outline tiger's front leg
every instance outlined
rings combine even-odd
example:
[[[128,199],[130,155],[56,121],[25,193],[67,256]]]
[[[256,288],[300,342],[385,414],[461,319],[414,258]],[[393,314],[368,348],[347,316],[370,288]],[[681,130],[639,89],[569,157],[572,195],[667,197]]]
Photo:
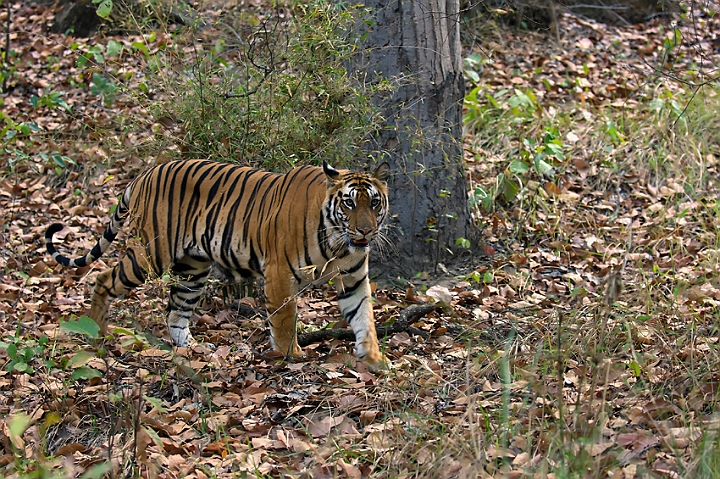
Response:
[[[343,316],[351,327],[356,336],[356,355],[373,370],[388,368],[388,362],[380,351],[376,332],[371,300],[371,290],[367,274],[367,262],[366,267],[359,270],[357,276],[344,274],[336,287],[338,298],[338,304]]]

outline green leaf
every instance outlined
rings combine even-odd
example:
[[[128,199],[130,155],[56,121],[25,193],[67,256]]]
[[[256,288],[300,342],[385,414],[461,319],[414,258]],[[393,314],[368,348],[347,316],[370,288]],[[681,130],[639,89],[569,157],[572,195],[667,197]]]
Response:
[[[537,158],[534,163],[535,163],[535,168],[538,174],[543,175],[551,175],[553,170],[552,166],[542,159],[541,158]]]
[[[121,53],[123,49],[123,44],[120,42],[113,40],[109,40],[106,51],[108,56],[115,56]]]
[[[628,363],[628,366],[631,370],[635,377],[640,377],[641,375],[641,368],[639,364],[635,361],[633,360]]]
[[[113,5],[112,0],[93,0],[93,3],[97,4],[96,14],[102,18],[107,19],[112,11]]]
[[[460,237],[456,239],[455,244],[461,246],[462,248],[469,249],[471,245],[470,241],[468,239],[461,237]]]
[[[133,48],[142,52],[146,58],[149,56],[149,51],[147,47],[146,47],[144,43],[137,41],[130,44]]]
[[[674,44],[675,46],[679,46],[682,42],[682,33],[681,31],[677,26],[674,30]]]
[[[104,76],[98,73],[93,73],[92,80],[92,85],[90,89],[91,93],[99,96],[104,93],[108,83]]]
[[[94,378],[102,377],[102,372],[96,369],[86,366],[81,367],[74,370],[70,377],[72,380],[76,380],[81,379],[88,380]]]
[[[26,372],[30,372],[31,369],[30,369],[29,365],[25,362],[18,362],[14,364],[12,369],[15,371],[23,373]]]
[[[495,98],[492,95],[488,94],[487,93],[486,98],[488,101],[493,107],[494,108],[499,108],[499,104]]]
[[[113,329],[113,333],[117,334],[121,334],[129,336],[136,337],[136,332],[132,330],[125,328],[119,327],[117,327]]]
[[[565,158],[563,153],[562,146],[555,143],[556,140],[553,141],[546,144],[546,148],[551,152],[549,153],[553,155],[557,158],[562,161]]]
[[[86,362],[96,356],[94,354],[88,351],[83,350],[75,354],[70,360],[70,365],[73,367],[77,367],[84,366]]]
[[[510,172],[520,175],[526,173],[531,168],[527,164],[519,160],[514,160],[510,163],[509,168]]]
[[[656,112],[660,112],[664,106],[664,100],[659,98],[656,98],[651,101],[649,105],[651,110],[655,111]]]
[[[158,434],[155,430],[149,427],[142,426],[143,428],[148,434],[158,448],[163,448],[163,444],[161,439]]]
[[[27,429],[31,423],[32,419],[31,417],[23,413],[19,413],[11,418],[9,421],[8,429],[10,437],[14,442],[18,439],[20,439],[22,435]]]
[[[30,362],[33,358],[35,354],[34,348],[30,347],[26,347],[28,348],[24,348],[21,352],[21,356],[25,361],[26,362]]]
[[[501,183],[502,194],[505,200],[509,202],[514,200],[517,196],[519,192],[519,186],[511,179],[507,178],[503,178],[502,185]]]
[[[99,326],[94,320],[86,316],[82,316],[76,320],[65,321],[60,323],[60,326],[63,331],[80,334],[92,339],[95,339],[99,337]]]
[[[63,159],[63,156],[59,155],[52,155],[51,157],[54,163],[62,168],[66,168],[68,166],[67,165]]]
[[[480,79],[480,78],[479,74],[475,71],[471,69],[468,69],[464,70],[465,75],[474,83],[479,83]]]
[[[163,413],[167,411],[165,407],[164,406],[163,400],[158,398],[152,397],[145,395],[143,395],[143,397],[147,403],[151,405],[152,407],[156,409],[161,413]]]
[[[106,475],[111,469],[111,464],[107,462],[97,464],[87,469],[85,473],[79,479],[100,479],[106,476]]]

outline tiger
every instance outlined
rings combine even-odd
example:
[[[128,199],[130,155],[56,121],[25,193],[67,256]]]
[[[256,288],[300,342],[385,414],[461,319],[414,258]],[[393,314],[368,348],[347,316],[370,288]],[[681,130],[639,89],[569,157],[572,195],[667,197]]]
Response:
[[[174,346],[185,347],[194,342],[188,325],[211,270],[217,268],[231,278],[264,278],[264,290],[269,321],[271,347],[290,360],[303,354],[297,342],[297,295],[302,287],[332,279],[340,312],[355,334],[356,356],[374,370],[386,368],[388,363],[379,346],[375,328],[368,268],[370,244],[379,236],[389,209],[387,181],[391,173],[388,162],[381,163],[371,174],[337,169],[324,162],[322,167],[299,166],[284,174],[269,172],[245,166],[204,160],[176,160],[151,167],[134,179],[124,191],[101,237],[88,254],[75,258],[64,257],[55,247],[52,237],[65,228],[61,222],[47,227],[45,238],[46,251],[62,266],[76,268],[87,266],[105,253],[124,224],[128,221],[128,233],[124,252],[115,266],[97,274],[89,317],[97,322],[103,335],[107,334],[107,313],[112,300],[143,284],[150,274],[160,275],[170,272],[175,279],[170,287],[166,309],[168,331]]]

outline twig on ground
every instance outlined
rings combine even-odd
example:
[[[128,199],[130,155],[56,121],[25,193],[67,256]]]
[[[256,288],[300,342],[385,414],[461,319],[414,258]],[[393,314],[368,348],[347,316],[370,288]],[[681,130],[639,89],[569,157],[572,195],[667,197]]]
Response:
[[[434,310],[436,305],[426,303],[420,304],[412,305],[400,312],[398,320],[392,325],[385,327],[376,327],[378,338],[405,331],[411,334],[418,335],[426,338],[430,335],[426,332],[410,326],[412,322]],[[355,340],[355,335],[353,331],[349,329],[327,329],[301,334],[298,337],[298,343],[300,347],[304,347],[310,344],[323,341],[328,339]]]
[[[380,338],[405,331],[411,334],[427,338],[430,334],[417,328],[412,327],[411,324],[421,317],[429,313],[435,309],[435,305],[428,303],[417,304],[412,305],[400,312],[398,320],[390,326],[381,326],[376,328],[377,336]],[[353,330],[342,328],[344,329],[326,329],[302,334],[298,335],[298,342],[299,346],[303,347],[330,339],[335,339],[352,341],[356,339]],[[237,312],[243,316],[250,317],[266,313],[236,301],[231,304],[229,309]]]

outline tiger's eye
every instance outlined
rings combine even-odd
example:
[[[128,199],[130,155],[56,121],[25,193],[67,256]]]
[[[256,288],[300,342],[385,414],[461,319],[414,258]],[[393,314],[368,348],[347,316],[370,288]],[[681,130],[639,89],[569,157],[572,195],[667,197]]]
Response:
[[[374,209],[378,208],[380,205],[380,200],[376,198],[374,198],[371,202],[371,207]]]
[[[355,204],[353,200],[348,198],[343,201],[346,207],[351,209],[354,208]]]

